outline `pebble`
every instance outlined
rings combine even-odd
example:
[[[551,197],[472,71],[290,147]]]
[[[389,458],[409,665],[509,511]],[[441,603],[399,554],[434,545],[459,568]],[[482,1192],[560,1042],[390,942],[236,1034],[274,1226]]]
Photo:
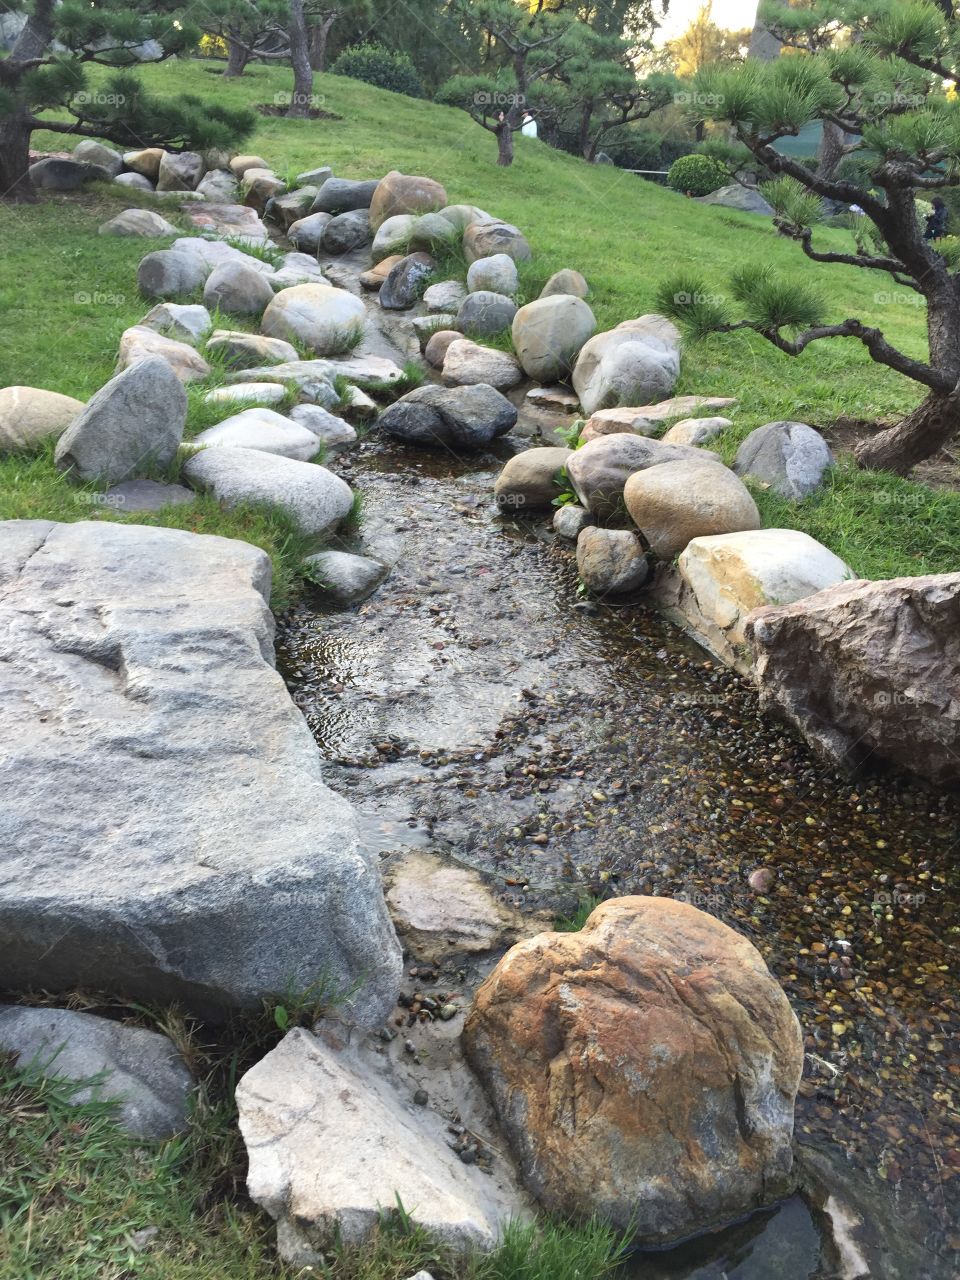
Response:
[[[416,1105],[423,1107],[427,1105],[429,1101],[429,1096],[427,1091],[421,1088],[416,1091],[413,1096],[413,1100]]]

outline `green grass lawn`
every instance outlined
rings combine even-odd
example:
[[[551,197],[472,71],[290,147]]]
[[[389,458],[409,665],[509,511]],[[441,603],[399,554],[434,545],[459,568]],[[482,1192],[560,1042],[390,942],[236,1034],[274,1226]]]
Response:
[[[498,169],[494,140],[461,112],[398,96],[338,76],[316,76],[321,105],[340,119],[302,122],[266,116],[243,149],[262,154],[281,175],[325,163],[346,178],[379,176],[391,168],[425,173],[444,182],[451,202],[474,202],[523,228],[536,254],[522,281],[529,296],[558,267],[574,266],[589,278],[597,321],[604,328],[652,309],[657,285],[681,266],[700,272],[711,290],[723,294],[730,271],[755,258],[818,283],[834,320],[853,315],[884,328],[890,339],[914,356],[925,354],[924,314],[884,276],[845,267],[812,265],[763,218],[701,205],[609,166],[592,166],[531,139],[518,138],[515,165]],[[112,374],[119,335],[148,309],[135,292],[135,267],[150,243],[96,235],[97,225],[118,208],[139,202],[127,193],[102,190],[78,198],[50,197],[36,207],[0,207],[0,385],[22,382],[86,398]],[[729,452],[751,428],[777,418],[800,419],[827,430],[839,417],[892,422],[920,400],[916,385],[872,363],[858,343],[842,340],[814,345],[799,360],[785,356],[754,334],[716,336],[686,350],[678,393],[735,394],[740,404],[724,447]],[[761,495],[766,517],[808,529],[867,576],[952,570],[959,565],[960,497],[949,491],[924,499],[898,481],[877,482],[843,466],[823,494],[805,504],[783,504]],[[222,65],[197,60],[144,68],[144,78],[154,93],[204,92],[229,105],[271,103],[291,85],[288,69],[254,67],[236,82],[222,79]],[[1,514],[77,518],[75,495],[43,463],[0,463]],[[222,531],[260,541],[281,565],[278,536],[248,517],[224,517]],[[832,228],[822,232],[827,247],[849,248],[850,233]],[[70,142],[61,135],[37,133],[35,147],[57,150]],[[209,530],[219,519],[209,511],[200,522]]]

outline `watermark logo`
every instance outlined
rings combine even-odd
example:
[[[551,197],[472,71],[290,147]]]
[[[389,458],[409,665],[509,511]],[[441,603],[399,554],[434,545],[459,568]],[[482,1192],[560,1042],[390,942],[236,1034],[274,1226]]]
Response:
[[[74,294],[74,304],[81,306],[123,306],[127,300],[125,294],[96,290],[91,292],[85,291],[79,291]]]
[[[306,94],[295,94],[289,91],[279,91],[273,95],[273,106],[280,108],[289,108],[293,106],[304,107],[315,110],[323,109],[326,103],[326,95],[314,93]]]
[[[725,96],[721,94],[692,91],[681,91],[674,94],[673,99],[675,105],[687,107],[722,107],[725,101]]]
[[[905,93],[899,89],[892,92],[881,91],[871,95],[870,99],[875,107],[882,108],[919,109],[923,107],[926,101],[926,95]]]
[[[874,694],[872,702],[875,708],[885,708],[901,706],[916,706],[918,701],[917,696],[907,691],[893,690],[881,690]]]
[[[673,295],[674,304],[678,306],[705,305],[722,305],[726,300],[726,295],[697,291],[692,293],[687,291],[679,291]]]
[[[127,100],[124,94],[82,91],[75,96],[74,101],[79,106],[92,106],[116,108],[124,106]]]
[[[910,893],[895,889],[891,891],[877,891],[874,896],[873,903],[874,909],[892,906],[919,906],[925,902],[927,896],[923,893]]]
[[[84,492],[75,495],[74,500],[77,505],[102,507],[116,510],[122,508],[126,501],[125,495],[100,492]]]
[[[923,296],[911,290],[894,290],[892,291],[877,291],[873,297],[874,303],[881,306],[890,305],[906,305],[918,308],[926,305]]]
[[[473,104],[477,107],[492,107],[505,110],[515,107],[524,107],[526,103],[525,95],[516,92],[494,91],[479,91],[473,95]]]

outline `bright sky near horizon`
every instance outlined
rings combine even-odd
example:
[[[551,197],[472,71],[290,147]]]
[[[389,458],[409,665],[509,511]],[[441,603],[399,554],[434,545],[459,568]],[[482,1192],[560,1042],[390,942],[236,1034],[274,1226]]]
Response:
[[[757,10],[757,0],[714,0],[711,17],[714,23],[721,28],[733,30],[752,28]],[[668,14],[655,39],[658,44],[677,37],[687,28],[701,7],[703,0],[670,0]]]

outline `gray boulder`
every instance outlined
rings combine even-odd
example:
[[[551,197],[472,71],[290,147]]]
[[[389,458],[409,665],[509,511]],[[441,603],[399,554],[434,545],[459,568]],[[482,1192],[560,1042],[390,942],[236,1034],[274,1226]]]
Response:
[[[286,231],[291,225],[308,215],[319,190],[319,186],[312,185],[305,187],[300,187],[285,194],[275,196],[269,203],[267,210],[268,215]]]
[[[562,269],[550,277],[541,292],[540,297],[545,298],[558,295],[570,295],[584,299],[588,296],[590,291],[588,283],[580,272],[570,269]]]
[[[523,372],[516,358],[509,353],[475,343],[457,334],[457,339],[448,344],[444,353],[441,378],[446,385],[459,386],[486,384],[500,390],[509,390],[523,381]],[[433,338],[426,344],[429,352]]]
[[[576,503],[569,503],[556,510],[553,519],[553,527],[558,536],[576,542],[582,530],[591,524],[591,517],[588,511]]]
[[[587,526],[578,535],[576,550],[578,573],[585,587],[597,596],[628,594],[643,586],[649,574],[649,567],[638,539],[632,531]]]
[[[331,222],[333,215],[325,213],[313,213],[294,222],[289,229],[288,237],[298,250],[312,254],[318,253],[322,247],[324,229]]]
[[[189,1098],[194,1083],[189,1070],[170,1038],[152,1031],[84,1013],[62,1009],[0,1006],[0,1050],[16,1056],[20,1068],[29,1066],[47,1077],[77,1082],[98,1081],[82,1084],[70,1094],[74,1103],[115,1100],[118,1104],[117,1120],[131,1136],[155,1140],[168,1138],[187,1128]]]
[[[516,262],[531,259],[532,253],[529,244],[519,229],[510,224],[496,221],[476,221],[467,226],[463,235],[463,247],[468,264],[483,258],[505,253]]]
[[[178,229],[156,212],[144,209],[130,209],[117,215],[99,227],[99,234],[104,235],[135,236],[150,238],[158,238],[179,235]]]
[[[28,173],[30,181],[34,188],[38,189],[68,192],[80,190],[87,182],[109,180],[111,176],[108,171],[98,166],[72,159],[48,157],[29,165]]]
[[[335,215],[359,209],[368,209],[380,181],[357,181],[330,177],[323,183],[313,204],[311,212],[323,212]]]
[[[265,335],[293,342],[300,342],[319,355],[333,355],[347,351],[357,344],[365,324],[366,312],[361,300],[344,290],[320,284],[306,284],[287,288],[274,295],[263,315],[261,327]]]
[[[825,474],[833,464],[833,455],[825,440],[814,428],[800,422],[778,421],[762,426],[749,434],[740,446],[732,467],[739,476],[752,479],[772,489],[785,498],[799,500],[816,491],[822,485]]]
[[[579,352],[596,330],[596,321],[591,309],[585,301],[570,294],[557,294],[528,303],[517,311],[512,322],[512,340],[519,362],[528,376],[542,383],[551,383],[567,379],[576,362]]]
[[[226,367],[235,370],[247,370],[275,363],[299,360],[297,349],[285,340],[237,331],[216,330],[206,342],[206,353],[220,355]]]
[[[467,294],[467,289],[458,280],[448,280],[429,285],[423,295],[423,302],[430,314],[447,314],[451,313],[455,315]]]
[[[656,403],[671,395],[679,375],[679,334],[671,322],[654,313],[621,324],[615,329],[597,334],[587,341],[580,352],[573,373],[572,381],[585,414],[591,415],[600,410],[622,405],[639,406]]]
[[[227,508],[249,502],[267,503],[280,507],[291,517],[302,533],[310,537],[318,537],[334,531],[352,509],[353,496],[348,484],[321,466],[242,447],[205,449],[193,456],[184,466],[183,475],[193,487],[212,492]]]
[[[105,170],[111,178],[116,178],[120,173],[123,167],[123,156],[112,148],[91,139],[84,139],[78,143],[73,152],[73,157],[76,161],[93,165]]]
[[[242,316],[260,316],[274,298],[274,292],[268,279],[261,273],[240,262],[224,262],[213,270],[205,283],[203,297],[205,305],[211,310],[218,310],[226,314]]]
[[[390,310],[408,310],[417,302],[436,266],[434,259],[427,253],[414,253],[406,256],[391,269],[382,286],[378,296],[381,307]]]
[[[451,388],[431,386],[419,387],[391,405],[379,418],[379,427],[390,435],[411,443],[435,447],[470,450],[481,448],[508,431],[516,424],[518,416],[517,408],[498,391],[489,385],[478,384]]]
[[[298,186],[311,185],[316,186],[319,190],[327,180],[333,176],[332,168],[328,166],[321,166],[305,171],[297,175],[296,181]]]
[[[515,455],[507,462],[496,481],[494,491],[495,500],[502,509],[515,509],[519,511],[550,510],[553,502],[565,488],[556,478],[566,465],[573,451],[563,447],[546,446],[527,449]]]
[[[701,203],[720,206],[727,208],[769,216],[773,216],[774,210],[771,206],[756,188],[749,188],[736,183],[722,187],[706,196],[696,198]]]
[[[351,605],[369,597],[386,577],[388,570],[382,563],[367,557],[329,549],[310,556],[304,561],[310,579],[323,590],[324,594],[338,604]]]
[[[635,472],[667,462],[684,461],[721,466],[720,460],[707,451],[680,445],[668,445],[658,440],[627,433],[619,433],[597,437],[575,451],[568,463],[567,469],[571,484],[582,505],[594,515],[603,518],[624,513],[624,487],[629,477]]]
[[[331,413],[320,405],[310,404],[301,404],[294,407],[289,414],[291,420],[309,431],[327,448],[341,447],[355,443],[357,439],[357,433],[354,427],[341,418]]]
[[[196,193],[203,196],[205,200],[214,204],[229,205],[235,201],[237,196],[237,185],[233,176],[228,170],[216,169],[207,172],[196,188]]]
[[[406,256],[410,252],[409,240],[417,221],[416,216],[408,214],[397,214],[385,219],[377,229],[372,242],[371,255],[374,264],[394,255]]]
[[[329,284],[315,255],[296,251],[286,253],[281,261],[281,265],[268,279],[275,292],[300,284],[310,283]]]
[[[439,212],[428,212],[415,219],[409,238],[409,251],[420,251],[437,254],[451,251],[458,247],[461,234],[458,228],[444,218]]]
[[[185,505],[196,501],[196,494],[184,486],[143,479],[122,482],[109,488],[105,495],[105,504],[126,513],[142,513],[159,511],[168,506]]]
[[[492,337],[509,328],[517,312],[517,307],[513,299],[504,295],[488,291],[470,292],[462,303],[457,313],[456,327],[464,334],[473,337]]]
[[[470,264],[467,274],[467,288],[469,292],[488,291],[512,297],[519,291],[519,276],[515,260],[506,253],[498,253],[475,261]]]
[[[117,185],[134,190],[150,192],[154,191],[154,185],[149,179],[140,174],[131,171],[117,174],[112,181]]]
[[[426,343],[423,352],[426,361],[432,368],[442,368],[451,345],[458,341],[465,341],[459,331],[447,328],[438,330],[432,334]],[[473,347],[477,344],[469,344]]]
[[[244,542],[174,530],[111,522],[12,521],[0,524],[0,626],[10,645],[0,671],[0,841],[6,859],[0,889],[0,942],[6,988],[103,989],[156,1005],[180,1001],[204,1016],[223,1017],[225,1006],[261,1007],[262,1001],[288,988],[305,989],[322,974],[337,993],[361,984],[344,1012],[376,1025],[394,1008],[401,956],[382,896],[376,859],[359,849],[351,807],[325,786],[317,746],[274,667],[269,558]],[[254,453],[257,464],[320,473],[321,468]],[[208,450],[197,462],[246,455],[246,450]]]
[[[175,153],[164,151],[160,160],[157,182],[157,191],[191,192],[195,191],[206,170],[206,166],[202,156],[198,153],[192,152]]]
[[[270,454],[306,462],[315,456],[320,446],[318,438],[311,431],[269,408],[254,407],[239,412],[198,434],[191,443],[204,448],[238,448],[261,451]]]
[[[82,482],[101,480],[116,482],[131,478],[150,467],[165,468],[174,460],[182,438],[187,412],[187,397],[180,379],[166,360],[158,356],[149,356],[123,370],[96,393],[59,439],[55,455],[56,467]]]
[[[336,255],[348,253],[369,242],[371,236],[369,216],[366,210],[354,210],[332,217],[322,231],[322,247],[325,252]]]
[[[137,276],[138,289],[144,297],[167,300],[175,300],[190,296],[202,289],[209,271],[196,256],[185,252],[170,249],[156,251],[145,256],[139,264]]]
[[[195,343],[208,333],[212,325],[211,317],[205,306],[194,304],[186,305],[166,302],[158,304],[140,321],[140,327],[150,328],[181,341]]]

